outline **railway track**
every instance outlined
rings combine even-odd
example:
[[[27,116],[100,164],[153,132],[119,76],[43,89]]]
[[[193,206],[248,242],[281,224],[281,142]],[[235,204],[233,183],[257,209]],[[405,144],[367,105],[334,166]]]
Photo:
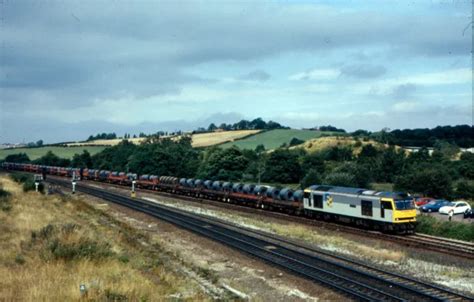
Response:
[[[298,223],[315,226],[325,229],[338,231],[351,234],[384,240],[413,248],[417,248],[469,259],[474,259],[474,243],[437,237],[422,234],[404,235],[394,235],[381,233],[376,231],[366,230],[336,223],[325,221],[320,221],[300,216],[291,215],[286,213],[264,210],[250,206],[240,205],[213,200],[200,198],[192,196],[174,194],[141,188],[140,190],[161,196],[206,204],[241,212],[246,213],[263,215]],[[124,186],[106,183],[99,183],[122,189],[124,189]],[[97,182],[89,182],[95,184]]]
[[[278,266],[308,279],[328,286],[356,300],[371,301],[472,301],[474,297],[469,297],[459,293],[404,276],[369,266],[344,257],[338,257],[295,242],[259,231],[244,229],[216,218],[211,218],[175,209],[144,200],[130,198],[123,195],[80,184],[76,188],[81,192],[101,198],[156,217],[255,257],[273,265]],[[51,178],[47,181],[58,185],[70,186],[69,182]]]

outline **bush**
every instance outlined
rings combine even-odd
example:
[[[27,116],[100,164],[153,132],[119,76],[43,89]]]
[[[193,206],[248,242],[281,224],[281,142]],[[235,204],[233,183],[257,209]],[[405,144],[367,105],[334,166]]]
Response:
[[[452,180],[444,167],[440,165],[434,166],[422,166],[416,167],[406,172],[395,179],[395,190],[406,191],[413,193],[419,193],[437,198],[450,198],[452,195]]]
[[[34,181],[30,179],[23,183],[23,191],[26,192],[30,191],[34,191],[36,190],[36,186]],[[39,183],[38,190],[40,193],[44,193],[44,185],[43,183]]]
[[[79,236],[78,238],[72,241],[67,239],[81,227],[78,225],[69,223],[61,226],[57,226],[49,224],[37,231],[33,231],[31,235],[33,243],[39,243],[44,249],[43,257],[46,259],[60,259],[68,261],[85,258],[95,260],[112,256],[114,254],[108,243],[97,242],[86,237]]]
[[[16,173],[11,173],[10,176],[14,181],[18,183],[22,183],[26,182],[30,177],[31,179],[31,175],[29,175],[24,173],[14,172]]]
[[[2,186],[0,186],[0,208],[1,210],[6,212],[11,210],[12,206],[10,201],[11,193],[5,190],[4,190]]]
[[[307,188],[312,185],[321,184],[322,180],[320,174],[317,170],[313,169],[310,169],[301,182],[301,188],[303,189]]]
[[[18,265],[23,265],[26,261],[23,255],[19,254],[17,254],[15,258],[15,263],[20,264]]]
[[[102,244],[88,239],[83,238],[79,242],[71,243],[65,243],[60,241],[60,239],[56,239],[52,240],[48,247],[55,259],[71,260],[83,258],[93,259],[94,260],[108,257],[114,255],[110,248],[109,244],[105,243]]]
[[[332,172],[326,176],[324,180],[324,184],[337,186],[352,187],[357,187],[357,182],[354,176],[354,175],[344,172]]]
[[[474,241],[474,224],[470,224],[466,223],[451,221],[442,221],[433,217],[425,215],[417,216],[417,225],[415,231],[417,232],[435,236],[438,236],[455,239],[469,241]]]
[[[296,138],[297,137],[293,137],[289,143],[289,146],[294,146],[299,145],[304,143],[306,141]]]
[[[456,198],[463,199],[467,199],[474,200],[474,185],[465,180],[461,180],[456,186],[455,195]]]

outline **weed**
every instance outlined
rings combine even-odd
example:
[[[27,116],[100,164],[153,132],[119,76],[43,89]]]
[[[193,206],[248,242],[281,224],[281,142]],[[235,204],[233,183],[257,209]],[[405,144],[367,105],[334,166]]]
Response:
[[[128,301],[128,300],[127,296],[124,295],[113,291],[109,289],[106,289],[104,294],[106,299],[106,301],[112,301],[116,302],[123,301]]]
[[[10,201],[11,195],[11,193],[3,189],[3,188],[0,183],[0,209],[3,211],[7,212],[11,210],[12,206]]]
[[[53,233],[55,229],[54,225],[50,224],[47,225],[39,230],[38,232],[38,236],[34,236],[35,239],[37,237],[41,239],[46,239],[50,238]],[[33,237],[34,230],[32,233],[32,239]]]
[[[18,265],[23,265],[26,261],[23,255],[19,254],[17,254],[15,258],[15,263],[20,264]]]
[[[416,232],[423,233],[436,236],[440,236],[450,238],[468,241],[474,241],[474,224],[465,223],[452,221],[442,221],[430,216],[425,215],[421,215],[417,217],[417,221]]]
[[[106,243],[100,243],[86,239],[82,239],[76,243],[64,243],[57,239],[53,239],[48,246],[49,251],[50,251],[55,259],[62,259],[67,261],[84,258],[95,260],[101,259],[109,257],[113,255],[113,253],[110,248],[110,245]]]
[[[130,260],[128,255],[124,254],[123,254],[119,256],[118,259],[120,261],[123,263],[128,263]]]

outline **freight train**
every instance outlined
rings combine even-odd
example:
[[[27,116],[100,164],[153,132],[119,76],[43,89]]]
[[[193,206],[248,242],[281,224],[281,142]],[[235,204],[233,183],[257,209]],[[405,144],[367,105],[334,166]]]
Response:
[[[114,172],[103,170],[71,168],[12,163],[5,162],[1,166],[7,170],[15,170],[61,176],[128,186],[135,182],[136,187],[175,194],[208,199],[248,206],[271,211],[280,211],[295,215],[300,215],[321,220],[332,221],[359,226],[363,228],[399,233],[413,233],[416,221],[416,212],[413,198],[406,193],[394,192],[381,192],[364,189],[324,185],[314,185],[302,190],[293,190],[289,188],[280,189],[272,186],[196,179],[190,178],[179,178],[171,176],[139,175],[134,173]]]

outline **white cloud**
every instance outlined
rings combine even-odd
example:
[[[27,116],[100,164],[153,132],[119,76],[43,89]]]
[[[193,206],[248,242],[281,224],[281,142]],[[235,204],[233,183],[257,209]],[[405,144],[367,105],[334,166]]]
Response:
[[[393,111],[398,112],[412,112],[418,109],[419,109],[419,103],[412,101],[402,101],[404,102],[399,102],[394,104],[391,108]]]
[[[424,85],[428,86],[433,85],[446,85],[453,84],[472,83],[472,69],[466,68],[458,68],[444,71],[421,73],[417,74],[398,78],[391,79],[385,83],[393,85],[399,84],[410,83],[417,85]]]
[[[314,69],[307,71],[299,73],[294,74],[289,76],[288,79],[293,81],[304,80],[329,80],[337,78],[340,74],[340,71],[336,69],[331,68],[327,68],[325,69]]]

